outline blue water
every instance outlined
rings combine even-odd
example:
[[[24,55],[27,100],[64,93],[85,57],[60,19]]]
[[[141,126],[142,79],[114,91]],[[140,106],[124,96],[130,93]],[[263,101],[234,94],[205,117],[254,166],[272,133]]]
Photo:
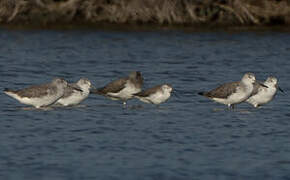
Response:
[[[55,77],[62,77],[71,82],[77,81],[80,77],[88,77],[96,87],[100,87],[114,79],[125,76],[131,71],[137,70],[142,72],[145,80],[144,89],[163,83],[170,83],[178,92],[178,96],[173,96],[159,107],[134,100],[128,101],[128,108],[123,108],[121,102],[113,101],[101,96],[91,95],[81,106],[48,110],[28,109],[22,104],[0,92],[0,179],[11,180],[25,179],[34,180],[93,180],[100,179],[119,180],[154,179],[158,180],[193,179],[255,179],[290,179],[290,101],[289,97],[290,89],[289,79],[290,65],[290,33],[284,32],[217,32],[143,31],[139,32],[82,30],[9,30],[1,29],[0,34],[0,80],[1,88],[19,89],[30,85],[48,82]],[[280,87],[285,91],[285,95],[279,92],[273,101],[258,110],[247,104],[239,104],[235,110],[227,110],[226,106],[215,103],[196,94],[200,91],[209,90],[224,82],[239,80],[245,72],[253,72],[259,80],[264,81],[270,74],[278,78]]]

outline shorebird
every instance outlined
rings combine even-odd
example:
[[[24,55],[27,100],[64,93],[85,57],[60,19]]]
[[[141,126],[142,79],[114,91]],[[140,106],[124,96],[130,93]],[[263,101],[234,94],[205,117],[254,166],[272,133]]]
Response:
[[[35,108],[39,108],[48,106],[54,103],[60,98],[64,95],[65,88],[70,85],[63,79],[59,78],[54,78],[50,83],[38,85],[31,86],[27,88],[18,90],[11,90],[6,88],[4,91],[5,94],[12,97],[17,100],[21,103],[34,106]],[[74,89],[81,91],[80,89],[74,87]]]
[[[127,100],[132,98],[134,93],[135,94],[139,92],[140,92],[143,84],[143,79],[141,73],[137,71],[135,71],[130,73],[128,77],[124,77],[113,81],[109,83],[103,87],[95,90],[92,90],[91,93],[95,94],[99,94],[107,97],[113,100],[119,100],[123,101],[124,106],[125,105]]]
[[[90,93],[90,89],[93,87],[90,81],[86,78],[81,78],[77,83],[73,83],[69,84],[70,85],[65,88],[64,94],[61,98],[57,100],[56,104],[59,104],[65,106],[77,105],[88,97]],[[80,89],[83,91],[79,91],[74,88]]]
[[[273,77],[268,77],[264,83],[268,88],[266,88],[257,83],[254,84],[254,89],[251,95],[246,101],[248,103],[254,106],[255,107],[259,107],[257,106],[263,105],[269,102],[275,97],[277,90],[279,90],[284,93],[284,91],[278,86],[278,82],[277,78]]]
[[[158,85],[152,88],[150,88],[141,92],[134,94],[134,98],[135,97],[142,101],[142,102],[149,103],[157,105],[164,102],[170,98],[172,90],[173,90],[172,86],[168,84],[164,84],[162,85]]]
[[[256,81],[255,75],[252,73],[247,73],[242,77],[241,81],[226,83],[208,92],[199,92],[198,94],[209,98],[216,102],[223,104],[228,105],[229,108],[234,108],[234,105],[242,102],[248,99],[249,97],[252,93],[254,88],[254,84]],[[265,85],[261,84],[261,86],[267,87]]]

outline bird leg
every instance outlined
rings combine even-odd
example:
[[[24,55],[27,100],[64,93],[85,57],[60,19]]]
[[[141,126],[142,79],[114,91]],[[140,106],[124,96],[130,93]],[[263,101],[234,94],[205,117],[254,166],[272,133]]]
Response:
[[[232,104],[228,104],[228,108],[229,110],[234,109],[234,105]]]
[[[127,105],[126,101],[123,101],[123,108],[126,108],[127,106]]]

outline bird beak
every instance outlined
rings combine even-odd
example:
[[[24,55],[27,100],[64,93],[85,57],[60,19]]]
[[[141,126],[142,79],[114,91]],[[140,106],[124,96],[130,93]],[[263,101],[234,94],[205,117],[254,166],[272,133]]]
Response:
[[[278,85],[277,83],[275,86],[279,91],[280,91],[285,94],[285,93]]]
[[[98,90],[95,86],[91,85],[90,93],[95,94],[99,91]]]
[[[178,96],[178,92],[175,88],[173,91],[172,89],[172,94],[176,96],[178,98],[180,98],[179,94]]]
[[[281,89],[278,85],[278,90],[282,92],[282,93],[286,93]]]
[[[90,94],[99,94],[99,92],[97,88],[95,86],[91,85]]]
[[[78,91],[83,92],[82,89],[80,89],[77,85],[73,84],[68,84],[68,86]]]
[[[93,85],[91,85],[91,89],[93,90],[98,89]]]
[[[269,87],[259,82],[256,82],[263,87],[264,87],[268,88]]]

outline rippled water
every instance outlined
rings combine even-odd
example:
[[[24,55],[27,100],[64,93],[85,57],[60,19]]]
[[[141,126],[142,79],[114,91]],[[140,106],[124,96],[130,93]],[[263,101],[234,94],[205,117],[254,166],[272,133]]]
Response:
[[[128,101],[129,108],[122,108],[121,102],[109,100],[100,96],[91,96],[78,107],[62,108],[51,110],[23,110],[25,106],[1,92],[0,97],[0,179],[60,180],[101,179],[167,179],[290,179],[290,123],[289,100],[290,86],[289,82],[290,62],[290,34],[279,32],[234,32],[195,32],[167,31],[141,32],[98,31],[82,30],[59,31],[49,30],[26,30],[10,31],[1,29],[0,34],[0,81],[2,89],[6,87],[18,89],[34,84],[46,83],[56,76],[63,77],[72,82],[82,77],[88,77],[95,86],[99,87],[118,77],[126,76],[130,71],[137,70],[141,71],[145,79],[145,88],[164,83],[170,83],[179,93],[179,97],[173,96],[158,108],[135,100]],[[278,77],[280,85],[286,94],[278,93],[274,101],[259,109],[255,109],[246,104],[239,104],[235,111],[230,111],[224,106],[197,95],[198,91],[211,89],[224,82],[239,80],[245,72],[254,72],[259,80],[264,81],[270,74]]]

